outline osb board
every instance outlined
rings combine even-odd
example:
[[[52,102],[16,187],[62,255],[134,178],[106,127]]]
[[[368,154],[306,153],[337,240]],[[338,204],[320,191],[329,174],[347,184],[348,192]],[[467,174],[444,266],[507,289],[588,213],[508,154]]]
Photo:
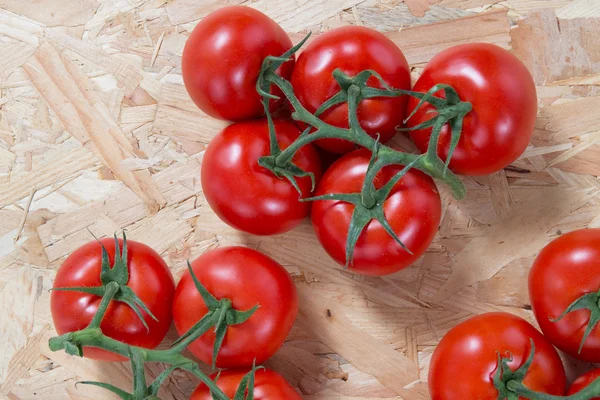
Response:
[[[469,196],[457,203],[442,186],[445,211],[437,238],[425,256],[413,266],[393,276],[379,279],[356,276],[340,270],[318,245],[308,222],[286,235],[268,238],[251,237],[230,229],[215,217],[203,198],[198,176],[204,147],[225,124],[204,116],[190,101],[182,85],[179,63],[184,41],[199,19],[220,6],[247,2],[219,0],[0,0],[0,338],[0,397],[12,399],[111,399],[106,392],[74,386],[78,380],[98,380],[129,388],[131,377],[128,364],[103,364],[48,351],[47,341],[54,333],[49,312],[49,292],[54,274],[66,255],[94,236],[108,236],[126,227],[131,238],[149,244],[160,252],[178,278],[187,260],[217,246],[241,244],[260,249],[282,263],[296,279],[301,299],[301,315],[286,344],[267,364],[285,376],[307,400],[427,399],[427,368],[433,349],[447,330],[473,314],[502,309],[532,320],[526,285],[527,272],[536,253],[559,233],[589,226],[600,226],[600,93],[600,9],[596,0],[322,0],[300,1],[259,0],[248,3],[273,17],[298,40],[308,30],[318,33],[344,24],[361,24],[385,31],[404,51],[417,73],[435,53],[457,43],[486,41],[511,49],[531,69],[538,87],[540,113],[532,145],[514,165],[494,175],[475,179],[465,178]],[[186,399],[197,382],[182,372],[175,372],[161,393],[162,399]],[[149,365],[148,376],[156,376],[164,366]],[[399,136],[396,145],[410,148],[408,140]],[[570,371],[584,366],[566,359]]]

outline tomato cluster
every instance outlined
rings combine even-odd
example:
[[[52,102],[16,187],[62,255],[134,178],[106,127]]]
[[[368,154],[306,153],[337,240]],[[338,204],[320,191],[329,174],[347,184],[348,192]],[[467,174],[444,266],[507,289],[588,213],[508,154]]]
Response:
[[[304,174],[292,180],[277,172],[279,157],[269,169],[259,160],[289,147],[301,137],[319,130],[297,117],[300,111],[317,115],[320,121],[334,127],[351,128],[348,92],[352,77],[369,72],[355,110],[360,129],[379,143],[386,143],[401,129],[410,113],[406,127],[418,148],[425,154],[431,139],[432,126],[424,127],[436,110],[433,104],[418,102],[422,95],[437,85],[452,85],[462,100],[472,103],[473,110],[464,119],[462,133],[449,160],[453,139],[447,124],[440,132],[437,154],[455,172],[467,175],[489,174],[504,168],[521,155],[532,135],[537,108],[536,92],[532,77],[520,61],[504,49],[488,44],[461,45],[448,49],[432,59],[415,85],[413,95],[366,95],[367,91],[386,90],[408,91],[411,87],[410,68],[401,50],[386,36],[370,28],[353,26],[338,28],[319,35],[295,58],[291,40],[275,22],[259,12],[242,6],[222,8],[200,22],[192,33],[183,53],[182,68],[186,88],[198,107],[209,115],[234,122],[213,139],[206,150],[202,164],[202,187],[209,205],[222,220],[238,230],[257,235],[281,234],[295,227],[310,213],[317,238],[334,260],[360,274],[378,276],[394,273],[408,266],[424,253],[434,238],[441,216],[441,202],[435,183],[425,174],[412,169],[397,182],[387,198],[366,206],[383,208],[381,217],[366,222],[357,239],[349,231],[358,219],[356,205],[337,198],[328,200],[322,196],[362,192],[371,155],[355,142],[335,136],[320,138],[297,149],[290,163]],[[264,99],[256,91],[262,87],[259,78],[269,64],[262,62],[264,58],[275,60],[285,54],[287,58],[274,71],[283,79],[294,98],[282,102],[283,87],[270,83],[263,89]],[[402,171],[403,165],[387,165],[374,177],[373,184],[378,190]],[[321,179],[322,165],[317,148],[342,157],[329,166]],[[274,138],[270,136],[269,119],[273,113],[279,115],[273,119]],[[311,203],[302,200],[312,196],[321,197]],[[445,92],[433,92],[439,98],[444,98]],[[342,97],[322,110],[323,105],[333,100]]]
[[[542,333],[522,318],[506,313],[489,313],[474,317],[454,327],[441,340],[432,357],[429,372],[429,388],[433,400],[448,400],[461,398],[498,399],[509,389],[524,399],[548,399],[543,395],[571,396],[575,399],[600,399],[600,369],[593,370],[576,379],[567,391],[566,386],[565,370],[554,346],[575,358],[595,363],[600,363],[600,330],[597,326],[600,314],[600,229],[583,229],[564,234],[547,245],[536,258],[529,275],[529,292],[533,311]],[[455,380],[458,375],[464,376],[465,380]],[[507,357],[504,365],[499,357]]]

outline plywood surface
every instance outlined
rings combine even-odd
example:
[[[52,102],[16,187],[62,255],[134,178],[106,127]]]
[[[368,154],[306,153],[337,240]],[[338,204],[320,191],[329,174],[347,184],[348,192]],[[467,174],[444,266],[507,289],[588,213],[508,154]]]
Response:
[[[111,399],[107,392],[74,386],[78,380],[102,380],[126,388],[132,383],[128,364],[104,364],[48,351],[47,341],[54,333],[49,310],[49,291],[54,276],[64,257],[83,243],[127,228],[131,239],[142,241],[159,251],[178,278],[186,262],[213,247],[240,244],[259,249],[281,262],[294,277],[301,297],[301,313],[287,343],[266,365],[282,373],[307,400],[427,399],[427,369],[434,348],[446,331],[471,315],[501,309],[532,320],[526,284],[527,272],[537,252],[561,232],[600,225],[600,11],[598,0],[304,0],[300,1],[152,0],[0,0],[0,399]],[[308,222],[286,235],[265,238],[246,235],[227,227],[211,212],[202,194],[199,173],[204,147],[225,124],[206,117],[192,104],[181,82],[180,57],[185,40],[197,22],[210,11],[229,4],[248,4],[270,15],[298,40],[308,30],[318,33],[346,24],[361,24],[385,31],[404,51],[417,77],[422,66],[436,53],[454,44],[479,41],[491,42],[511,50],[530,68],[538,88],[539,114],[533,141],[523,156],[510,167],[492,176],[464,179],[469,191],[466,199],[457,203],[443,186],[444,214],[439,233],[428,252],[415,265],[387,278],[366,278],[342,271],[319,246]],[[163,399],[187,399],[197,382],[185,373],[175,372],[160,394]],[[156,376],[164,367],[159,364],[148,366],[148,376]],[[587,366],[565,359],[571,372]],[[398,136],[395,143],[406,148],[408,141]]]

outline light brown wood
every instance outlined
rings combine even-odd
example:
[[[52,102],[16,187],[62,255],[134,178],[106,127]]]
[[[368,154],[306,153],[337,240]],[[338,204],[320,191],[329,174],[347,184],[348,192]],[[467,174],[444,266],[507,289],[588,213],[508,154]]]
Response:
[[[527,273],[540,248],[559,234],[582,227],[600,227],[600,31],[600,8],[595,0],[317,0],[295,1],[263,0],[68,0],[42,1],[0,0],[0,338],[0,397],[11,399],[114,399],[99,388],[74,386],[80,380],[102,380],[127,388],[132,382],[128,364],[105,364],[49,351],[46,341],[55,334],[49,310],[49,293],[56,270],[68,254],[85,242],[126,229],[131,239],[142,241],[160,252],[178,279],[187,261],[216,246],[243,245],[259,249],[281,262],[294,277],[300,292],[301,311],[287,343],[266,365],[282,373],[306,400],[356,400],[427,399],[427,370],[435,346],[449,329],[474,314],[500,310],[516,313],[534,323],[527,293]],[[308,220],[292,232],[276,237],[255,237],[232,230],[214,215],[202,194],[199,172],[204,148],[227,123],[207,117],[192,103],[183,85],[179,60],[186,40],[198,20],[214,10],[231,4],[247,4],[269,14],[298,41],[310,30],[315,35],[342,25],[359,24],[382,30],[403,50],[417,77],[421,68],[435,54],[455,44],[479,41],[494,43],[512,51],[530,68],[537,86],[540,110],[532,144],[514,165],[489,177],[464,178],[469,193],[464,201],[453,201],[447,188],[441,187],[445,213],[438,234],[428,252],[410,268],[385,278],[368,278],[345,272],[320,248]],[[177,370],[160,392],[161,399],[188,399],[198,380]],[[403,136],[396,137],[393,144],[412,152],[414,146]],[[586,366],[566,358],[570,376]],[[157,376],[165,366],[148,365],[148,377]],[[164,343],[176,339],[173,328]]]

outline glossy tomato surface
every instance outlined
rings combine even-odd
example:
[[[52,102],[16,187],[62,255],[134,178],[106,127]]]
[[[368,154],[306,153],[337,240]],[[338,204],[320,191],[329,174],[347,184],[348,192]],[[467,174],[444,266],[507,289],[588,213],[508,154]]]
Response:
[[[577,378],[571,385],[568,391],[567,390],[567,395],[571,395],[579,392],[590,385],[591,383],[600,378],[600,368],[597,368]],[[590,400],[600,400],[600,397],[595,397]]]
[[[452,47],[438,54],[427,64],[413,88],[414,91],[426,92],[437,84],[448,84],[454,88],[461,99],[472,103],[473,109],[465,118],[461,138],[450,162],[450,168],[457,173],[467,175],[486,175],[501,170],[517,159],[523,152],[529,143],[533,132],[537,109],[537,98],[535,84],[530,73],[520,60],[506,50],[492,44],[472,43]],[[421,152],[425,152],[428,146],[431,129],[411,131],[411,137]],[[407,123],[408,127],[413,127],[431,118],[436,109],[426,104]],[[442,159],[446,161],[450,143],[450,134],[447,124],[442,131],[438,147],[438,153]],[[411,97],[408,106],[408,113],[412,112],[420,100]]]
[[[365,70],[372,69],[379,73],[387,84],[395,88],[410,89],[410,74],[408,64],[401,50],[389,39],[381,33],[369,28],[357,26],[348,26],[331,30],[316,37],[300,54],[292,75],[292,84],[297,97],[303,106],[313,113],[327,100],[340,91],[340,87],[332,75],[333,71],[338,68],[352,77]],[[358,108],[359,121],[364,130],[374,138],[379,133],[381,142],[385,142],[392,138],[396,132],[395,128],[401,124],[405,116],[406,104],[406,96],[392,98],[376,98],[362,100]],[[348,127],[348,105],[344,103],[327,110],[321,117],[325,122],[340,127]],[[335,153],[345,153],[355,148],[355,144],[337,139],[323,139],[316,142],[318,146]],[[382,84],[374,77],[367,82],[370,87],[383,88]]]
[[[261,98],[256,91],[256,84],[263,60],[268,56],[280,56],[292,47],[292,41],[279,25],[262,13],[252,8],[243,6],[232,6],[222,8],[213,12],[199,22],[186,42],[182,57],[182,74],[186,88],[191,98],[201,110],[212,117],[234,121],[258,117],[264,114]],[[286,79],[290,77],[294,64],[293,60],[282,65],[277,72]],[[272,104],[273,109],[278,104]]]
[[[580,353],[577,353],[591,314],[588,310],[573,311],[557,322],[552,322],[549,318],[556,319],[576,300],[587,293],[596,293],[600,288],[600,229],[582,229],[565,234],[548,244],[540,253],[533,264],[529,277],[529,291],[532,308],[543,333],[555,346],[574,357],[591,362],[600,362],[600,330],[597,325],[586,340]]]
[[[531,347],[529,339],[533,339],[535,346],[535,354],[533,362],[523,382],[529,389],[539,392],[561,396],[565,393],[566,380],[565,373],[561,360],[553,346],[530,324],[522,318],[506,313],[487,313],[469,319],[453,328],[444,336],[435,350],[430,363],[428,382],[431,400],[477,399],[482,400],[497,400],[498,393],[493,384],[493,379],[497,366],[497,351],[503,358],[512,355],[513,360],[507,364],[514,372],[527,360]]]
[[[254,400],[302,400],[301,396],[297,393],[283,377],[273,371],[266,369],[256,371],[255,377]],[[217,381],[217,385],[229,398],[233,398],[242,378],[250,371],[247,370],[229,370],[221,372]],[[208,387],[201,383],[195,390],[192,395],[190,400],[213,400]],[[214,381],[216,374],[211,376]]]
[[[298,302],[296,288],[288,272],[279,264],[269,257],[255,250],[242,247],[226,247],[209,251],[198,258],[192,264],[194,273],[207,290],[218,299],[229,298],[235,310],[246,311],[259,304],[258,310],[243,324],[229,326],[215,365],[220,368],[235,368],[252,366],[254,359],[259,365],[274,354],[284,342],[295,320],[298,310]],[[177,331],[181,334],[186,332],[207,313],[208,309],[193,282],[191,275],[186,271],[178,284],[173,305],[173,317]],[[206,364],[211,364],[215,334],[213,328],[188,346],[192,353]]]
[[[101,324],[101,328],[104,334],[116,340],[132,345],[148,348],[155,348],[164,338],[171,324],[172,318],[172,303],[175,290],[174,280],[164,260],[151,248],[141,243],[127,240],[127,261],[129,269],[129,280],[127,284],[159,321],[156,321],[143,311],[144,319],[149,328],[148,332],[142,322],[130,306],[116,301],[111,302]],[[107,238],[85,244],[68,256],[57,272],[53,288],[101,286],[100,274],[101,270],[101,242],[108,252],[111,267],[114,263],[115,249],[115,240]],[[55,327],[59,335],[86,328],[93,318],[101,301],[99,296],[73,291],[51,291],[51,312]],[[105,361],[126,361],[124,357],[98,348],[86,347],[83,352],[85,357]],[[119,239],[119,246],[122,250],[123,241]]]
[[[236,229],[257,235],[272,235],[286,232],[298,225],[310,212],[311,203],[299,201],[299,193],[287,179],[276,177],[272,172],[258,165],[258,159],[269,154],[269,136],[266,118],[235,123],[227,127],[212,140],[207,149],[202,162],[202,185],[204,194],[212,210],[225,222]],[[318,180],[321,174],[321,166],[319,157],[314,147],[308,145],[301,148],[294,157],[293,163],[305,171],[313,172]],[[288,147],[300,134],[298,128],[291,122],[283,120],[275,120],[278,141],[282,149]],[[304,197],[311,196],[311,182],[309,176],[296,179]]]
[[[436,234],[441,216],[441,200],[435,184],[428,176],[417,170],[410,170],[394,187],[384,204],[384,213],[396,234],[413,254],[409,254],[389,235],[378,221],[373,220],[365,227],[354,249],[352,271],[365,275],[378,276],[394,273],[408,266],[424,253]],[[355,206],[349,203],[335,200],[314,201],[312,212],[312,221],[317,237],[321,244],[333,259],[343,266],[346,262],[346,241],[350,222]],[[367,149],[361,149],[348,154],[339,159],[326,171],[317,189],[316,196],[332,193],[360,193],[363,184],[371,154]],[[390,166],[382,169],[375,179],[375,188],[381,188],[396,174],[402,170],[402,166]]]

